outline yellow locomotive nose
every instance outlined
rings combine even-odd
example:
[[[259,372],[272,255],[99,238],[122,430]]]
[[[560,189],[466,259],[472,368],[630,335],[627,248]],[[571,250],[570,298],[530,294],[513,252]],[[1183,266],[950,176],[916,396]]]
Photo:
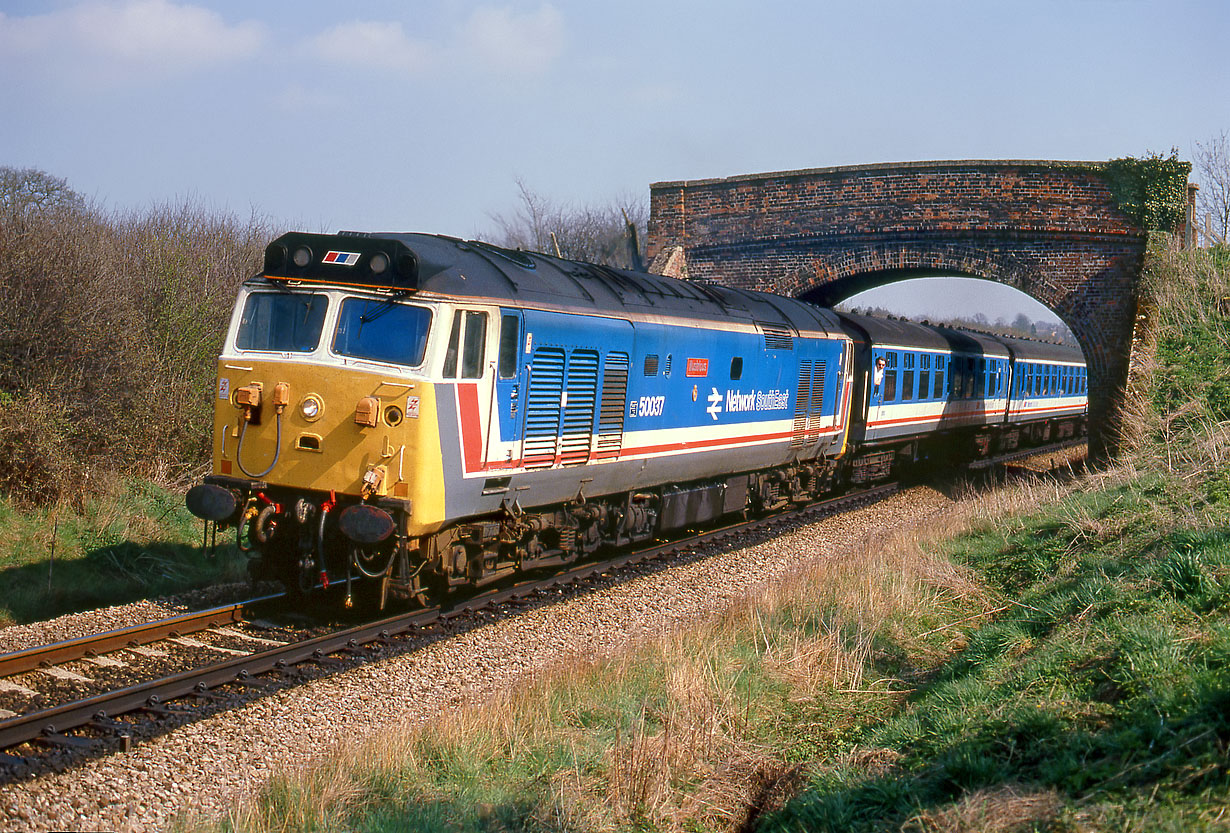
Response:
[[[363,499],[413,500],[417,510],[443,502],[438,491],[419,495],[415,484],[424,465],[437,471],[439,456],[434,420],[420,418],[424,403],[431,401],[431,386],[418,381],[404,381],[385,373],[348,368],[327,370],[308,362],[220,362],[219,367],[219,395],[215,412],[216,452],[215,474],[328,495],[332,493]]]

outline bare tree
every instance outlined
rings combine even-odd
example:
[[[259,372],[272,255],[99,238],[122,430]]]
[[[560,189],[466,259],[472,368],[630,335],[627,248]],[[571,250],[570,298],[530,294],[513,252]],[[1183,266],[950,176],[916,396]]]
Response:
[[[26,215],[31,212],[44,212],[65,209],[79,209],[84,207],[85,202],[81,195],[71,189],[66,180],[51,175],[41,170],[32,168],[16,168],[1,166],[0,171],[0,214],[10,219]]]
[[[1195,142],[1195,168],[1200,180],[1200,189],[1198,197],[1198,210],[1201,217],[1212,215],[1215,230],[1224,242],[1230,242],[1230,135],[1224,129],[1219,135],[1215,136],[1206,143]]]
[[[620,197],[603,206],[574,206],[558,203],[530,189],[522,180],[517,179],[520,205],[512,215],[494,214],[490,217],[497,226],[491,241],[507,247],[559,255],[568,258],[624,268],[641,268],[645,255],[643,247],[647,228],[647,206],[627,196]]]

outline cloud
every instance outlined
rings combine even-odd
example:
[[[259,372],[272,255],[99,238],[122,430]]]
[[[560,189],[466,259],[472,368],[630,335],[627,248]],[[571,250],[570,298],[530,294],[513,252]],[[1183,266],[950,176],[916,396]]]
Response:
[[[421,75],[438,70],[454,72],[463,67],[496,76],[540,74],[548,69],[563,49],[565,34],[562,15],[550,4],[543,4],[535,12],[519,13],[507,7],[483,6],[476,9],[459,25],[449,32],[431,38],[409,36],[400,22],[353,21],[334,26],[307,41],[305,47],[308,53],[333,64],[392,71],[400,74]]]
[[[529,75],[538,74],[546,70],[563,49],[565,37],[563,16],[551,5],[543,4],[537,11],[526,14],[518,14],[508,7],[481,7],[475,10],[467,21],[462,34],[462,41],[472,55],[491,69]]]
[[[246,58],[255,54],[265,42],[264,26],[252,21],[229,25],[211,9],[161,0],[87,0],[70,7],[45,14],[20,17],[0,14],[0,55],[20,59],[34,58],[45,72],[97,81],[153,71],[162,75],[187,71]]]
[[[309,52],[330,62],[358,66],[368,66],[410,73],[418,73],[428,68],[433,61],[433,50],[427,43],[414,40],[407,36],[400,22],[378,22],[356,21],[334,26],[309,41],[307,47]]]

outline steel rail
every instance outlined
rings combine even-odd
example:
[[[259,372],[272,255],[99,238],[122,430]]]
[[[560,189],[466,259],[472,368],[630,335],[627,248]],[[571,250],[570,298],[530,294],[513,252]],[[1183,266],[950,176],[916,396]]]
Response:
[[[812,520],[854,507],[874,503],[897,492],[900,484],[894,482],[814,502],[799,508],[714,529],[603,560],[577,564],[560,573],[460,600],[448,608],[438,606],[404,613],[309,640],[268,649],[86,699],[0,721],[0,751],[43,738],[59,739],[63,745],[92,744],[93,740],[64,738],[61,733],[92,724],[116,731],[124,727],[111,719],[115,716],[141,710],[166,711],[165,702],[192,695],[208,697],[210,689],[232,683],[246,683],[252,677],[271,672],[285,673],[295,665],[311,662],[324,663],[328,655],[389,638],[435,622],[450,619],[560,585],[715,542],[732,535],[756,531],[767,526],[793,520]],[[1048,453],[1078,443],[1063,443],[1029,451],[1033,454]],[[190,614],[163,621],[170,623],[192,618]],[[85,644],[93,638],[88,637],[67,643]],[[145,626],[113,632],[139,631]],[[203,613],[228,611],[230,606]],[[1029,455],[1015,453],[1012,458]]]
[[[242,602],[189,613],[93,635],[75,638],[0,655],[0,678],[11,676],[52,665],[158,641],[171,636],[178,636],[201,631],[213,627],[242,622],[246,610],[257,604],[281,598],[281,593]]]
[[[602,573],[714,542],[728,535],[745,533],[780,521],[834,513],[853,504],[874,502],[897,491],[897,484],[890,484],[821,501],[795,510],[711,530],[605,560],[575,565],[562,573],[458,601],[449,608],[432,607],[390,617],[301,642],[278,646],[114,691],[0,721],[0,748],[5,750],[42,738],[57,738],[69,746],[62,733],[93,724],[117,730],[113,717],[140,710],[165,711],[167,701],[194,695],[207,697],[209,690],[271,672],[283,673],[299,664],[324,661],[328,655],[396,636],[443,619],[448,620],[562,584],[568,584]],[[176,622],[189,617],[176,617],[166,622]],[[83,739],[80,744],[94,743]]]

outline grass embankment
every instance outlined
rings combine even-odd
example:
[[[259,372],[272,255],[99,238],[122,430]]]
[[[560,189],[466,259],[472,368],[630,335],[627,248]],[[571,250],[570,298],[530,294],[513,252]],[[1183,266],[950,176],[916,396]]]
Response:
[[[1230,330],[1216,303],[1230,292],[1225,256],[1159,253],[1151,266],[1159,297],[1160,337],[1155,390],[1137,416],[1141,439],[1117,470],[1090,478],[1069,493],[1044,483],[1004,490],[967,503],[926,532],[904,532],[825,559],[807,574],[692,632],[670,637],[617,660],[565,668],[502,699],[339,755],[303,774],[276,778],[256,802],[236,810],[225,827],[247,830],[725,830],[1029,830],[1225,829],[1230,793],[1226,748],[1230,735],[1230,481],[1226,467]]]
[[[99,496],[83,499],[75,505],[63,501],[50,508],[15,507],[11,501],[0,501],[0,625],[40,620],[62,614],[176,593],[195,587],[246,579],[246,560],[237,556],[234,546],[220,546],[217,558],[207,559],[201,553],[201,523],[186,512],[182,494],[136,479],[120,480],[99,487]]]

